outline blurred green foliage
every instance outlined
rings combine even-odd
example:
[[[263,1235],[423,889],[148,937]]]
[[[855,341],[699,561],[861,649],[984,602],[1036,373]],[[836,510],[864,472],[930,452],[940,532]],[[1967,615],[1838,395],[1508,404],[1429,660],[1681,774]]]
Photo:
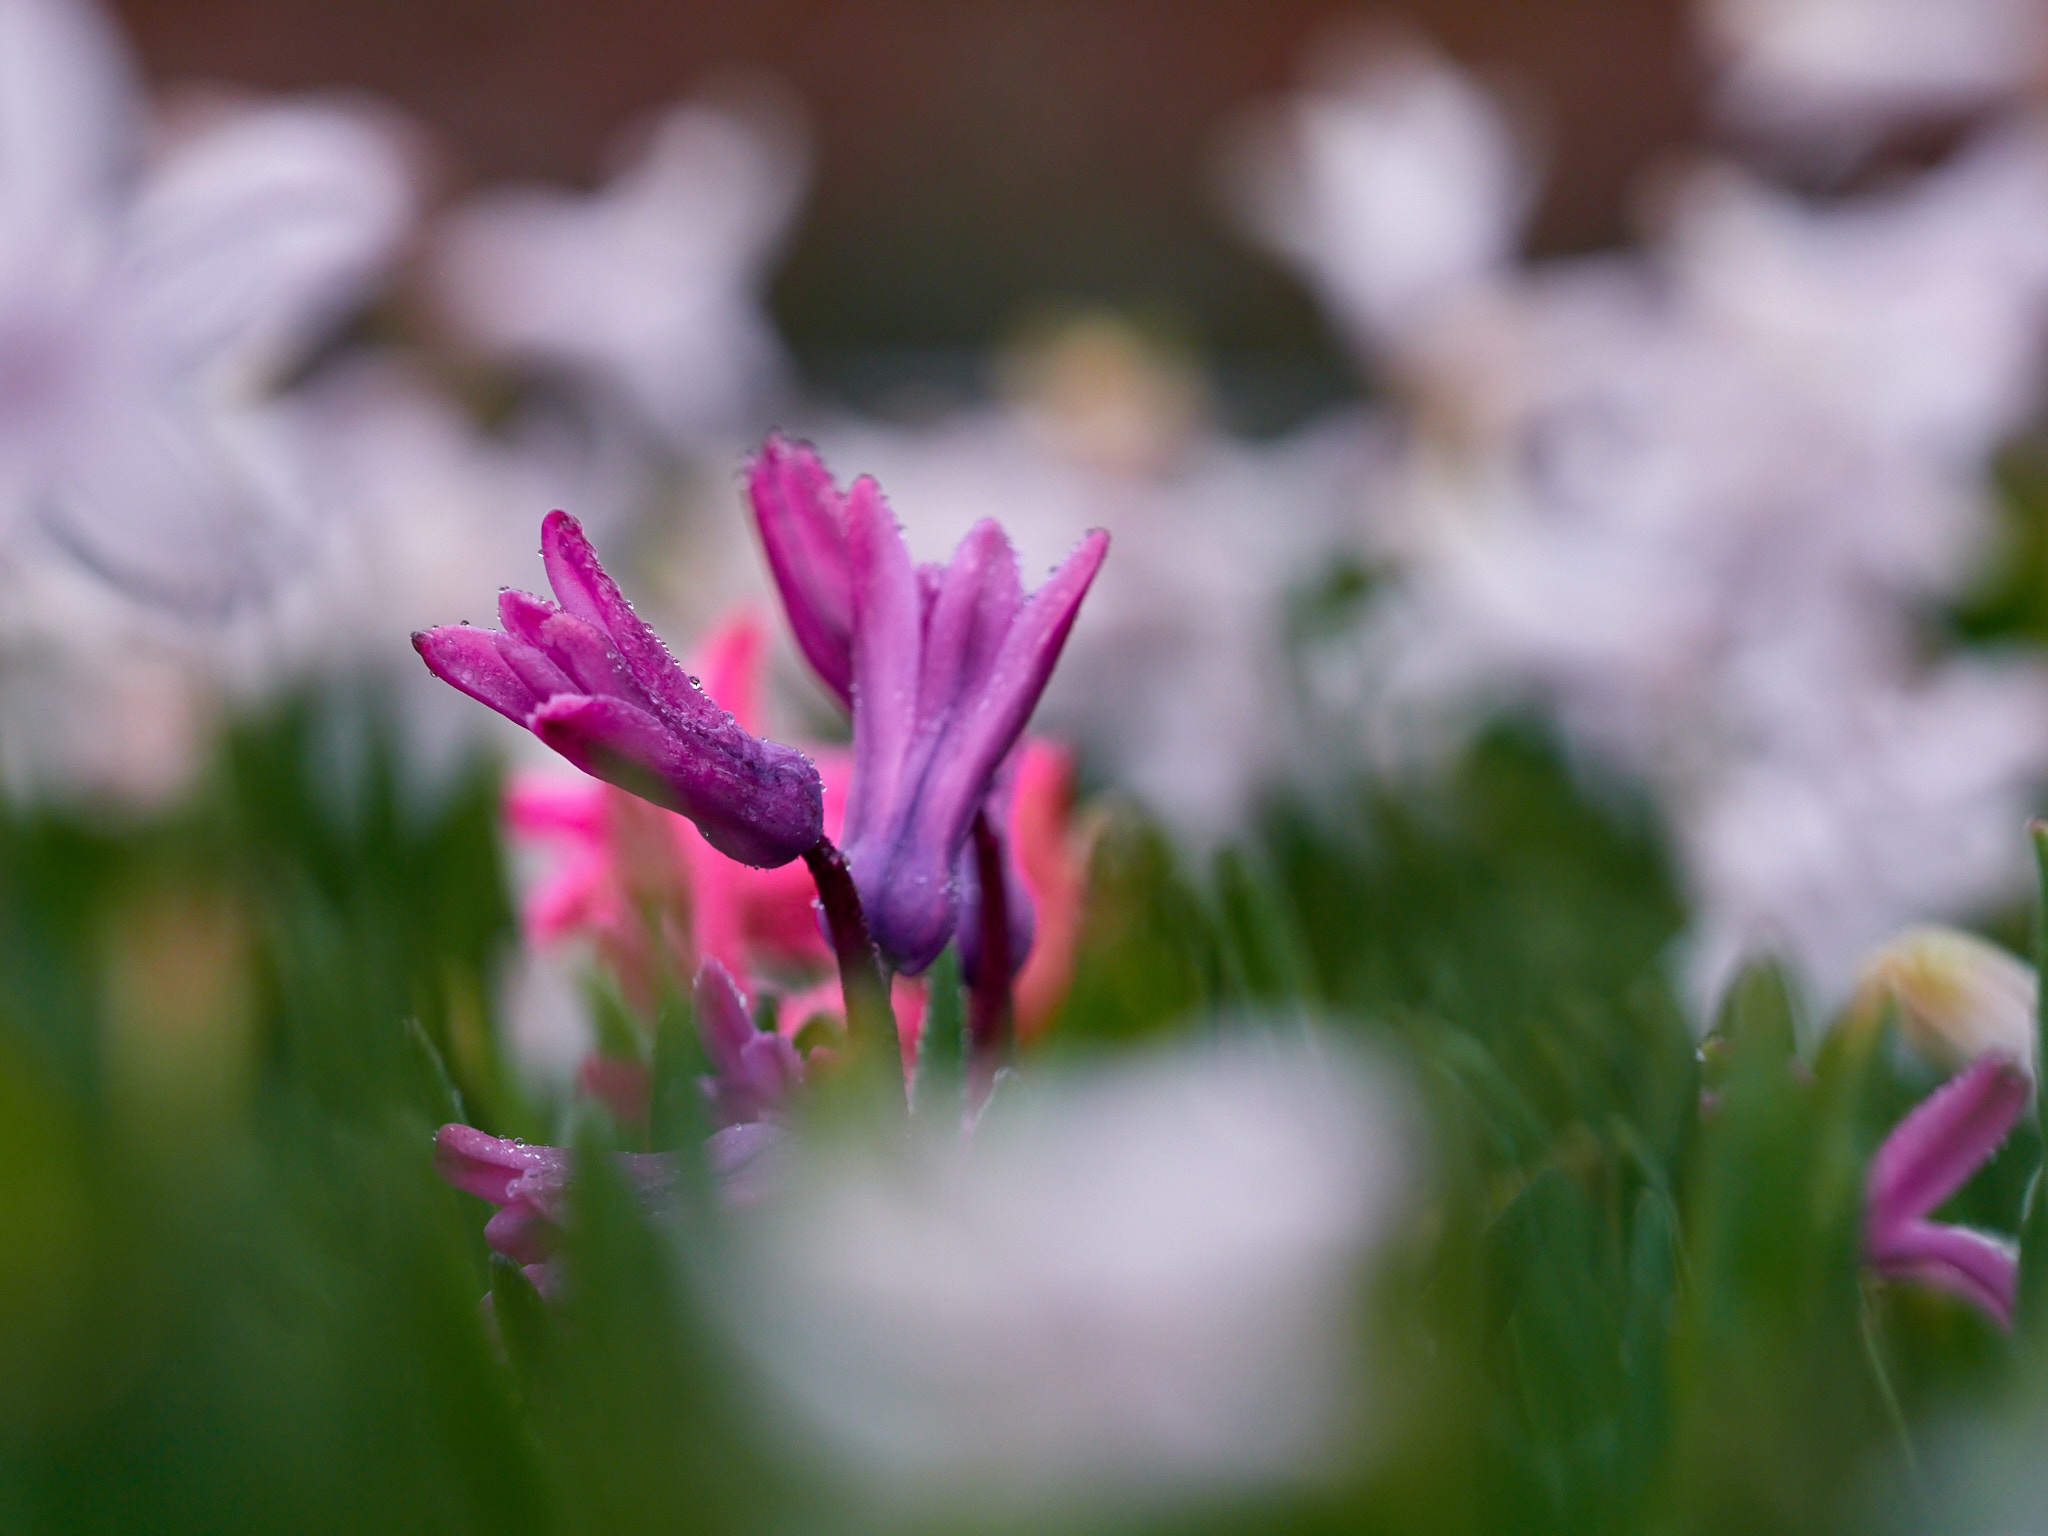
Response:
[[[500,1055],[492,982],[514,939],[488,766],[426,790],[374,719],[338,780],[335,701],[310,698],[235,729],[202,793],[175,813],[118,828],[50,809],[0,809],[0,1530],[11,1532],[628,1532],[892,1529],[774,1433],[678,1252],[599,1157],[582,1162],[560,1260],[575,1284],[553,1305],[481,1241],[488,1208],[434,1177],[431,1130],[448,1117],[531,1138],[562,1131]],[[2028,1315],[2013,1343],[1956,1302],[1864,1281],[1856,1259],[1862,1167],[1882,1134],[1926,1087],[1875,1032],[1819,1034],[1769,965],[1754,968],[1725,1002],[1707,1067],[1668,977],[1684,915],[1649,817],[1617,795],[1589,796],[1537,734],[1500,730],[1427,789],[1369,785],[1270,805],[1253,836],[1198,863],[1126,808],[1100,838],[1076,986],[1046,1052],[1084,1058],[1163,1032],[1275,1014],[1367,1042],[1416,1086],[1433,1140],[1419,1211],[1371,1291],[1375,1420],[1362,1429],[1354,1476],[1308,1494],[1161,1517],[1157,1529],[1426,1532],[1869,1532],[2005,1518],[1989,1496],[2048,1407],[2048,1217],[2028,1217]],[[687,1012],[671,1006],[653,1043],[653,1146],[691,1148],[701,1140]],[[2017,1228],[2040,1154],[2029,1130],[1950,1213]],[[585,1151],[624,1142],[590,1110],[572,1128]],[[714,1241],[700,1169],[684,1220],[699,1240]],[[1998,1434],[1957,1437],[1971,1414]]]

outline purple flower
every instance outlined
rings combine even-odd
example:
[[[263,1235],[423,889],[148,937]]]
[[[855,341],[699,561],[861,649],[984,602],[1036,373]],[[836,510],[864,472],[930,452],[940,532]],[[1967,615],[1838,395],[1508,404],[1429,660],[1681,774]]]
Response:
[[[501,1207],[486,1224],[483,1234],[492,1250],[519,1264],[543,1295],[552,1295],[555,1286],[549,1262],[559,1242],[571,1159],[567,1149],[496,1138],[466,1125],[448,1124],[437,1132],[435,1162],[440,1176],[452,1186]],[[619,1165],[647,1210],[658,1211],[672,1204],[678,1174],[674,1160],[660,1154],[620,1154]]]
[[[714,1072],[701,1080],[721,1128],[761,1121],[783,1107],[804,1076],[803,1062],[792,1042],[778,1033],[757,1029],[736,983],[721,963],[711,958],[700,966],[694,985],[695,1025]]]
[[[900,971],[920,972],[944,947],[953,930],[957,903],[955,866],[975,815],[1044,689],[1085,595],[1107,551],[1108,535],[1094,530],[1034,595],[1024,596],[1014,549],[998,524],[986,519],[970,530],[946,567],[914,567],[896,522],[871,482],[860,482],[847,500],[847,529],[853,597],[853,769],[843,833],[844,849],[877,946]]]
[[[485,1225],[484,1236],[493,1251],[519,1264],[541,1294],[552,1297],[557,1289],[551,1261],[559,1244],[572,1160],[568,1149],[495,1137],[463,1124],[447,1124],[436,1133],[435,1166],[449,1185],[500,1207]],[[772,1154],[785,1135],[779,1126],[764,1123],[734,1124],[714,1134],[707,1142],[710,1165],[726,1201],[745,1204],[763,1194],[775,1168]],[[676,1156],[660,1153],[620,1153],[615,1162],[647,1214],[659,1217],[678,1204],[681,1163]]]
[[[773,868],[815,846],[822,834],[822,788],[816,768],[801,752],[748,734],[697,685],[632,609],[599,562],[576,519],[554,510],[542,523],[542,560],[560,605],[509,588],[499,596],[500,632],[450,624],[415,634],[414,645],[435,675],[522,725],[585,771],[692,819],[713,847],[741,863]]]
[[[846,502],[814,448],[771,433],[748,472],[748,492],[765,555],[797,643],[820,680],[850,710],[853,702],[853,602],[846,529]],[[851,495],[880,497],[873,480],[865,477],[855,482]]]
[[[2034,1086],[2023,1066],[1997,1054],[1980,1057],[1921,1103],[1896,1126],[1872,1159],[1866,1183],[1864,1245],[1866,1262],[1887,1278],[1920,1281],[1969,1300],[2006,1328],[2011,1326],[2017,1283],[2017,1250],[2010,1241],[1967,1228],[1928,1220],[1929,1214],[1959,1190],[1998,1148],[2029,1102]]]
[[[914,565],[877,483],[862,476],[841,496],[814,450],[771,435],[751,469],[748,488],[766,555],[799,644],[821,680],[853,710],[855,760],[843,840],[871,933],[885,957],[901,971],[920,972],[940,951],[954,931],[964,846],[976,811],[993,804],[992,826],[1005,827],[1001,798],[990,793],[1046,683],[1108,544],[1108,534],[1094,530],[1037,593],[1024,595],[1015,550],[997,523],[985,520],[972,528],[947,565]],[[1030,942],[1028,902],[1012,906],[1013,964],[1021,964]]]

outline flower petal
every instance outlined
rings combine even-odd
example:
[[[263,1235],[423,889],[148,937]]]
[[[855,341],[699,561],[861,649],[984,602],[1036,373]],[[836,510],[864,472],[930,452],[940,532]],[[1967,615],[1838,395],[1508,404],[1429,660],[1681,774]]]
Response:
[[[714,1071],[722,1076],[732,1076],[739,1069],[742,1051],[750,1039],[759,1034],[747,1010],[745,1001],[726,967],[716,959],[707,959],[699,968],[693,984],[694,1024]]]
[[[442,1126],[436,1136],[435,1164],[438,1174],[453,1187],[495,1204],[506,1205],[515,1198],[515,1186],[536,1181],[562,1182],[568,1175],[568,1156],[562,1148],[534,1145],[494,1137],[466,1125],[450,1124]]]
[[[567,696],[545,702],[527,722],[541,740],[585,771],[653,803],[688,816],[716,850],[740,862],[765,867],[786,863],[816,843],[822,828],[822,791],[814,765],[795,750],[730,731],[733,742],[705,741],[677,734],[648,712],[622,699]]]
[[[748,472],[748,493],[764,552],[798,646],[825,686],[851,708],[853,682],[853,596],[849,574],[845,504],[813,447],[771,433]]]
[[[721,721],[721,709],[696,686],[649,625],[639,618],[598,559],[578,521],[558,509],[543,519],[542,554],[549,580],[564,610],[603,631],[637,689],[670,725],[704,727]]]
[[[937,760],[922,792],[928,804],[966,808],[960,820],[963,830],[979,792],[1020,737],[1047,684],[1085,596],[1108,551],[1108,534],[1095,529],[1022,607],[983,679],[972,712],[963,720],[945,752]]]
[[[1890,1231],[1882,1248],[1873,1248],[1869,1261],[1889,1278],[1916,1280],[1971,1301],[2006,1329],[2011,1326],[2017,1292],[2018,1258],[2016,1246],[2006,1240],[1962,1226],[1911,1220]]]
[[[1867,1240],[1873,1249],[1881,1248],[1889,1235],[1905,1224],[1924,1217],[1955,1193],[1996,1150],[2029,1102],[2033,1087],[2024,1069],[2010,1060],[1986,1055],[1925,1099],[1896,1126],[1871,1160],[1865,1205]]]
[[[843,836],[849,849],[870,837],[891,838],[896,829],[882,825],[883,818],[901,814],[908,804],[903,781],[916,726],[923,612],[918,578],[898,525],[873,480],[857,479],[846,502],[849,564],[853,586],[853,655],[854,763]]]
[[[466,625],[447,625],[413,633],[413,645],[429,669],[446,683],[522,725],[544,698],[529,682],[534,663],[546,663],[546,658],[511,636]]]

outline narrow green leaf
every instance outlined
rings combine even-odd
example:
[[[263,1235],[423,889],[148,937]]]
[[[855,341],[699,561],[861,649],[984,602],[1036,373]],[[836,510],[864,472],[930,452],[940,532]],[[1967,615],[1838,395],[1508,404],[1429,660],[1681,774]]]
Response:
[[[667,1151],[698,1145],[709,1131],[698,1079],[705,1065],[689,999],[675,993],[665,1000],[657,1019],[652,1058],[648,1145],[650,1151]]]
[[[915,1106],[918,1117],[938,1123],[949,1120],[957,1124],[962,1111],[966,1026],[957,946],[949,945],[928,972],[925,1012],[919,1043],[915,1089]]]
[[[442,1054],[417,1018],[408,1016],[404,1021],[404,1030],[410,1046],[412,1059],[425,1092],[430,1118],[441,1124],[469,1122],[466,1107]]]
[[[493,1254],[490,1263],[490,1284],[492,1313],[512,1367],[522,1382],[530,1382],[543,1366],[550,1325],[544,1300],[519,1264],[501,1254]]]

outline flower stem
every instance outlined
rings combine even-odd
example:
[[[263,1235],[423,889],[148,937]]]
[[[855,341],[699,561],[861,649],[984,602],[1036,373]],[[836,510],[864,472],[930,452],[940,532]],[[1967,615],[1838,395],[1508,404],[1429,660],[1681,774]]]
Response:
[[[901,1073],[895,1070],[900,1051],[887,978],[868,929],[859,897],[843,853],[823,837],[803,855],[815,884],[828,926],[841,981],[849,1035],[859,1053],[876,1052],[880,1061],[888,1065],[900,1091]]]
[[[1866,1290],[1861,1306],[1860,1329],[1863,1347],[1886,1421],[1898,1444],[1905,1477],[1916,1501],[1924,1499],[1924,1484],[1920,1464],[1908,1424],[1884,1358],[1873,1300]]]
[[[1001,848],[995,831],[985,811],[976,813],[972,830],[979,890],[980,956],[971,996],[969,1028],[970,1050],[968,1105],[970,1114],[979,1108],[993,1088],[995,1075],[1011,1056],[1014,1039],[1014,1018],[1007,890]]]

